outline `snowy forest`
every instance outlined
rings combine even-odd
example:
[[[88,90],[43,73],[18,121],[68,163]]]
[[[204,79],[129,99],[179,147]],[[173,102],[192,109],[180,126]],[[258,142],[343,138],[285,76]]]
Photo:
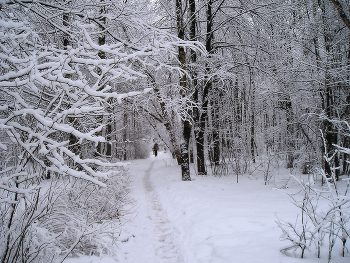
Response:
[[[350,218],[350,50],[350,0],[40,0],[0,0],[0,263],[23,262],[63,262],[73,257],[97,255],[113,255],[112,248],[121,235],[118,230],[132,203],[129,171],[136,160],[150,158],[154,142],[159,143],[159,152],[167,153],[178,168],[176,175],[183,184],[195,185],[205,179],[213,184],[229,178],[239,185],[242,178],[260,176],[264,186],[272,184],[281,169],[291,174],[285,186],[293,180],[300,195],[286,194],[291,203],[299,212],[288,222],[281,217],[272,219],[286,245],[284,249],[275,248],[281,256],[303,258],[309,250],[309,257],[330,262],[335,254],[339,261],[349,258]],[[160,260],[156,262],[198,262],[184,258],[171,261]],[[146,190],[155,191],[152,187],[144,180]],[[249,262],[232,260],[211,262]],[[334,251],[339,245],[339,253]]]

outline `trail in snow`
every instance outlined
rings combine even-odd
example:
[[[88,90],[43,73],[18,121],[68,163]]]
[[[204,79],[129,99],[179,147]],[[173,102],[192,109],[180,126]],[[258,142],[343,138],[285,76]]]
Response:
[[[147,159],[130,161],[129,171],[132,187],[130,195],[136,202],[129,204],[130,208],[125,215],[114,256],[101,258],[95,256],[67,259],[66,263],[219,263],[243,263],[247,262],[262,263],[315,263],[324,262],[328,257],[327,253],[328,249],[327,242],[322,248],[321,262],[315,255],[315,251],[311,248],[304,259],[300,259],[299,250],[292,258],[280,253],[280,249],[291,244],[287,241],[280,241],[281,231],[275,223],[276,217],[287,222],[295,222],[300,210],[291,203],[290,198],[285,192],[274,190],[275,185],[265,185],[263,178],[264,174],[260,174],[256,179],[242,174],[238,185],[234,174],[225,177],[201,176],[192,175],[192,181],[186,182],[181,181],[181,172],[179,167],[169,154],[161,153],[157,157],[151,156]],[[341,244],[339,241],[334,248],[333,263],[349,263],[349,254],[344,258],[340,257]],[[298,184],[291,184],[287,189],[291,194],[299,191]],[[279,175],[276,179],[288,176],[289,170],[281,170]],[[307,180],[306,175],[299,175],[300,179]]]
[[[153,226],[154,240],[153,239],[154,245],[156,258],[157,262],[164,263],[179,263],[183,262],[174,233],[175,229],[167,219],[166,214],[161,205],[159,199],[158,195],[151,180],[151,172],[154,165],[156,161],[155,160],[151,162],[148,168],[145,172],[143,179],[143,183],[146,197],[147,201],[148,211],[148,215],[151,221]]]

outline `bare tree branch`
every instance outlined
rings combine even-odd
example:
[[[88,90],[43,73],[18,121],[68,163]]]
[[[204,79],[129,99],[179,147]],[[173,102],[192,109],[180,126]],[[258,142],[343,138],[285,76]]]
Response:
[[[343,21],[347,28],[350,30],[350,21],[345,12],[344,11],[342,6],[338,0],[330,0],[336,8],[340,17]]]

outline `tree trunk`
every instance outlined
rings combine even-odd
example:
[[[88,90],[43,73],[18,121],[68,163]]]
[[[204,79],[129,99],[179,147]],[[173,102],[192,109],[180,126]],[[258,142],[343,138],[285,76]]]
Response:
[[[220,159],[220,147],[218,127],[218,105],[217,101],[214,97],[211,101],[212,111],[212,135],[213,145],[211,153],[214,166],[214,170],[219,165]],[[213,24],[213,19],[212,8],[213,0],[209,0],[207,4],[207,19],[206,42],[206,49],[209,54],[209,59],[213,49],[212,45],[213,37],[213,30],[212,32]],[[203,101],[208,101],[208,97],[210,90],[212,93],[212,79],[209,77],[210,71],[209,65],[207,63],[207,69],[206,88],[205,86],[206,91],[203,95]],[[207,102],[204,111],[207,112],[207,107],[208,103]],[[206,117],[201,120],[205,121]]]
[[[99,142],[97,148],[97,152],[102,155],[107,156],[111,156],[107,154],[112,152],[109,150],[111,146],[108,142]],[[103,131],[101,135],[106,137],[109,136],[108,131],[112,130],[110,118],[108,116],[107,120],[107,124]],[[101,17],[99,19],[103,26],[104,25],[106,23],[106,19],[105,15],[106,11],[103,5],[100,9],[100,13]],[[98,36],[98,45],[102,47],[105,43],[105,34],[103,33]],[[98,56],[101,60],[106,58],[105,52],[100,50],[98,52]],[[102,73],[101,68],[97,68],[97,72],[100,76]],[[98,89],[98,91],[99,91],[103,90],[104,86],[105,85],[101,85]],[[105,29],[100,24],[100,30],[102,31]],[[102,115],[101,118],[103,122],[104,120],[103,116]],[[103,77],[102,77],[100,82],[103,82]],[[104,2],[104,0],[100,0],[100,2]]]
[[[128,144],[127,142],[128,128],[127,130],[128,122],[128,115],[126,110],[124,106],[123,119],[123,160],[127,160],[128,156],[127,155],[127,148]]]
[[[282,101],[283,105],[283,109],[285,110],[287,125],[286,129],[287,129],[286,139],[287,153],[287,168],[293,168],[294,164],[294,150],[295,152],[294,134],[295,130],[294,125],[294,113],[292,107],[292,103],[290,98],[288,94]]]
[[[254,163],[256,162],[255,155],[255,111],[255,88],[254,84],[252,80],[252,71],[250,66],[249,65],[249,70],[250,78],[249,82],[250,88],[250,97],[251,101],[250,106],[251,107],[250,112],[251,115],[250,120],[250,130],[251,132],[250,137],[251,135],[250,142],[250,147],[252,162]]]
[[[330,120],[336,117],[335,100],[335,89],[332,85],[334,81],[330,71],[333,65],[332,64],[336,58],[332,57],[332,37],[333,39],[332,33],[329,29],[326,19],[326,9],[325,5],[324,0],[319,2],[319,6],[321,10],[322,14],[323,24],[323,33],[325,45],[326,56],[330,57],[327,62],[325,73],[324,89],[325,97],[325,110],[327,118],[323,123],[324,127],[324,131],[326,144],[325,154],[329,157],[333,155],[336,149],[335,150],[334,144],[337,144],[338,138],[338,133],[337,128]],[[330,177],[332,174],[331,167],[331,163],[325,161],[325,171],[326,175]],[[338,154],[336,154],[334,158],[334,163],[337,168],[340,163]],[[338,180],[340,173],[338,168],[335,172],[335,179]]]
[[[71,133],[70,132],[69,139],[69,150],[71,150],[74,154],[79,155],[81,151],[81,148],[77,141],[79,141],[77,137]],[[70,44],[69,37],[67,34],[64,34],[63,44],[63,48],[66,50],[67,49],[69,44]],[[63,25],[64,27],[68,27],[69,25],[69,15],[68,13],[64,13],[63,16]],[[67,117],[68,121],[73,127],[77,128],[77,119],[73,117]],[[64,76],[65,78],[69,78],[72,76],[69,74],[65,74]],[[50,172],[48,172],[46,176],[48,180],[50,177]]]
[[[196,145],[197,166],[197,170],[199,175],[205,175],[206,173],[205,161],[204,148],[204,133],[200,132],[201,128],[200,121],[200,116],[198,108],[194,108],[193,113],[193,117],[196,127],[194,130]],[[193,82],[194,91],[193,98],[194,103],[199,104],[199,89],[197,79],[197,74],[195,66],[197,59],[196,51],[191,49],[191,62],[193,66],[191,71]],[[195,0],[189,0],[190,12],[190,40],[196,40],[196,5]]]
[[[343,174],[349,174],[349,171],[350,155],[345,153],[343,155],[343,159],[342,170]],[[346,99],[346,103],[347,105],[345,109],[344,116],[350,116],[350,91],[348,91],[348,94]],[[350,142],[349,137],[345,135],[343,138],[343,147],[348,148],[350,147]],[[347,65],[350,69],[350,39],[349,41],[349,47],[347,53]],[[347,78],[348,84],[350,80],[350,76],[348,76]]]
[[[333,4],[337,10],[338,13],[340,17],[348,29],[350,30],[350,20],[344,11],[343,7],[338,0],[330,0]]]
[[[220,128],[219,121],[219,103],[220,99],[216,97],[213,97],[211,101],[211,107],[212,127],[212,141],[213,139],[212,146],[212,162],[214,165],[214,171],[216,172],[218,167],[220,163],[220,153],[221,155],[220,148],[220,136],[219,132]],[[218,92],[220,91],[215,91]]]
[[[190,181],[191,179],[190,175],[189,162],[189,142],[191,134],[191,125],[188,119],[183,120],[183,140],[180,147],[181,153],[181,163],[182,181]],[[176,0],[176,7],[177,23],[178,37],[184,41],[184,29],[182,13],[182,0]],[[180,79],[180,93],[183,98],[187,95],[187,81],[186,74],[183,74]],[[186,69],[186,59],[184,47],[179,46],[178,51],[179,52],[178,57],[180,63],[180,67],[184,70]]]

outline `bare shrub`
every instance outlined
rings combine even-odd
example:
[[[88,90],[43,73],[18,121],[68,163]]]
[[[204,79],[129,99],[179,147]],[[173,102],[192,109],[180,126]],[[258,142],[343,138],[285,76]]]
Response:
[[[332,178],[327,178],[323,170],[320,169],[319,172],[323,172],[323,177],[327,185],[320,188],[316,188],[313,181],[305,182],[294,177],[301,187],[300,192],[288,195],[293,199],[293,204],[300,208],[300,213],[294,223],[290,222],[286,222],[278,219],[277,223],[283,233],[281,239],[291,241],[291,245],[281,250],[282,252],[286,253],[292,250],[295,253],[300,248],[300,256],[304,257],[305,250],[311,250],[313,245],[315,246],[318,259],[321,254],[321,249],[324,243],[328,242],[328,262],[331,261],[334,246],[337,240],[342,241],[342,256],[344,257],[347,251],[346,242],[350,235],[350,228],[349,224],[350,214],[350,200],[348,196],[349,182],[343,182],[341,191],[338,183],[335,179],[334,172]],[[329,240],[325,240],[327,236]]]

